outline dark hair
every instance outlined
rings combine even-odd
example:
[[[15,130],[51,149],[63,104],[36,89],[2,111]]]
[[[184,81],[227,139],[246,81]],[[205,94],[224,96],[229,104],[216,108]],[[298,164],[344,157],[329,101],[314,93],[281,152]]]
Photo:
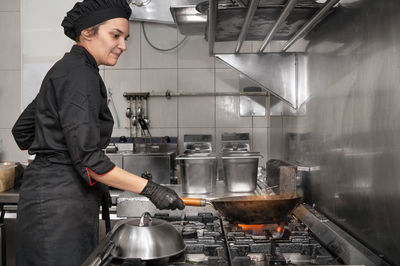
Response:
[[[88,28],[86,29],[90,31],[90,35],[93,36],[97,35],[98,31],[100,26],[106,22],[102,22],[98,24]],[[75,39],[75,40],[78,44],[80,41],[81,34],[79,34]]]

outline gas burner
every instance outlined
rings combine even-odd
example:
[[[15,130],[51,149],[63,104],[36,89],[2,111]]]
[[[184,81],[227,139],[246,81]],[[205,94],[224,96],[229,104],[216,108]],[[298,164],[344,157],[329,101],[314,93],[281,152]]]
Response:
[[[240,225],[236,225],[219,219],[211,213],[200,213],[196,216],[172,216],[163,213],[154,215],[159,219],[163,219],[171,223],[182,235],[187,249],[182,253],[176,256],[170,257],[167,265],[191,265],[189,264],[224,266],[237,265],[245,266],[294,265],[335,265],[339,264],[313,237],[306,226],[297,220],[288,220],[286,224]],[[148,265],[146,262],[133,260],[120,260],[113,258],[107,258],[108,263],[103,263],[102,266],[125,265]]]
[[[228,222],[224,221],[223,226],[228,246],[228,251],[232,264],[249,265],[321,265],[328,265],[337,263],[335,259],[315,240],[312,237],[305,225],[295,221],[288,221],[288,225],[284,223],[276,224],[246,225],[235,225]],[[321,262],[319,264],[315,263],[317,259]]]
[[[206,227],[204,224],[204,223],[192,221],[176,221],[170,223],[180,232],[184,239],[192,239],[197,238],[199,234],[198,231],[205,228]]]
[[[204,223],[199,222],[195,221],[188,221],[182,220],[184,221],[177,221],[169,222],[173,225],[177,227],[180,227],[185,230],[196,230],[203,229],[206,227]]]

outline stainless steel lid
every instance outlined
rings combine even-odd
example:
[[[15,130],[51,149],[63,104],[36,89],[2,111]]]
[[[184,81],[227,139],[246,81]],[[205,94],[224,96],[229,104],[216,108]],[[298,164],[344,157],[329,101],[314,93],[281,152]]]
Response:
[[[148,212],[144,212],[140,219],[129,219],[118,227],[112,235],[111,239],[116,245],[111,253],[113,257],[122,259],[135,258],[139,258],[143,260],[152,260],[170,257],[178,254],[185,250],[186,246],[181,235],[173,225],[163,220],[157,219],[153,219]]]

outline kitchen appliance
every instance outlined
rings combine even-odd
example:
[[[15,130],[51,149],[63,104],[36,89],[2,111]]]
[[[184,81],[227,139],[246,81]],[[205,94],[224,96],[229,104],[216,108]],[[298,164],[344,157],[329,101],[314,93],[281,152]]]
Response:
[[[276,223],[282,222],[285,218],[296,206],[300,202],[301,197],[292,194],[288,195],[281,194],[283,195],[262,195],[248,196],[226,197],[209,200],[197,198],[182,198],[186,206],[205,206],[206,204],[211,205],[224,217],[232,223],[251,224]]]
[[[161,219],[166,221],[174,227],[180,234],[187,248],[181,253],[175,256],[169,257],[168,265],[186,265],[190,264],[205,265],[214,265],[229,266],[229,262],[227,248],[225,244],[221,224],[219,218],[210,213],[205,213],[199,212],[198,215],[190,216],[171,216],[167,213],[156,213],[152,219]],[[125,259],[115,258],[107,249],[112,241],[112,232],[107,236],[93,252],[83,265],[90,266],[100,265],[104,266],[125,265],[154,265],[154,263],[149,263],[137,258]],[[159,264],[166,265],[165,261]],[[157,262],[155,265],[159,265]]]
[[[182,193],[191,193],[198,194],[211,193],[215,187],[216,181],[216,165],[217,157],[207,153],[186,153],[188,154],[179,155],[176,159],[180,166],[180,175],[182,186]]]
[[[221,152],[235,152],[244,151],[242,152],[250,151],[250,137],[249,133],[222,133],[221,138]]]
[[[145,212],[140,219],[131,219],[123,220],[117,223],[114,228],[111,240],[115,245],[111,252],[111,255],[116,258],[122,259],[139,258],[144,261],[153,261],[157,260],[157,262],[168,261],[168,258],[176,255],[182,252],[186,247],[181,236],[181,235],[173,225],[163,220],[152,218],[149,213]]]
[[[191,135],[187,134],[188,135],[184,135],[184,141],[183,143],[184,153],[211,153],[213,149],[212,148],[212,135],[202,134],[195,134]]]
[[[256,187],[257,183],[257,177],[258,165],[259,159],[263,157],[258,152],[226,152],[221,155],[223,167],[224,175],[224,179],[227,191],[232,192],[247,192],[254,191]]]
[[[175,159],[177,152],[177,147],[176,138],[172,137],[130,138],[121,137],[121,138],[112,140],[117,148],[115,152],[112,153],[106,152],[106,155],[119,167],[139,176],[149,179],[157,183],[164,184],[176,183],[175,170]]]
[[[207,212],[200,212],[196,215],[189,216],[181,215],[171,215],[167,213],[156,213],[151,219],[161,219],[170,223],[181,235],[186,246],[183,252],[175,256],[170,257],[168,262],[160,265],[193,265],[233,266],[240,265],[246,266],[293,265],[341,265],[345,264],[358,265],[389,265],[375,254],[366,249],[343,231],[337,231],[334,238],[329,238],[334,235],[332,229],[338,230],[324,216],[308,206],[301,206],[295,210],[293,215],[286,216],[284,223],[261,224],[257,225],[235,224]],[[113,257],[107,250],[110,246],[112,235],[112,231],[108,236],[103,240],[83,265],[88,266],[100,265],[104,266],[127,265],[151,265],[147,262],[139,259],[121,259]]]
[[[184,135],[184,153],[176,157],[176,160],[179,164],[181,184],[182,184],[182,193],[188,193],[201,194],[210,193],[214,190],[216,182],[216,171],[217,159],[216,155],[212,154],[212,135]]]

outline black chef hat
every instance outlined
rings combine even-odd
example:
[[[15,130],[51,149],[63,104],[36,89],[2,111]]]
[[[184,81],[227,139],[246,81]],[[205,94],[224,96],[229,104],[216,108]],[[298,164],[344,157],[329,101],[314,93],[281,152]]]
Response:
[[[127,0],[84,0],[84,1],[76,3],[73,8],[69,11],[63,20],[61,25],[63,26],[65,35],[74,40],[80,35],[81,31],[88,28],[96,25],[107,20],[115,18],[124,18],[129,19],[132,11],[127,2]]]

